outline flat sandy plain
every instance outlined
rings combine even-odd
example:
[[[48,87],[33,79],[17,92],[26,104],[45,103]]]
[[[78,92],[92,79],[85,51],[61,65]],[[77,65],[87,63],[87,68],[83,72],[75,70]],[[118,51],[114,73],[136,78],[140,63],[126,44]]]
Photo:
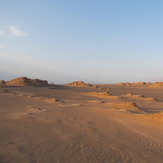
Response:
[[[120,162],[118,163],[129,162],[140,163],[144,162],[149,163],[163,163],[163,88],[151,88],[143,86],[137,87],[131,87],[111,85],[106,85],[102,89],[92,88],[84,88],[64,86],[53,86],[40,88],[26,87],[12,87],[8,86],[4,88],[0,88],[0,162],[3,163],[111,163]],[[108,86],[110,95],[106,93]]]

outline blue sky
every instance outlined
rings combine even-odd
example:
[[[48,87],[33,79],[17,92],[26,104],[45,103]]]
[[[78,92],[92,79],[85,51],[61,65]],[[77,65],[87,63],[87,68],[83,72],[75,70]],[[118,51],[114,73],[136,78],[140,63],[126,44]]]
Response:
[[[0,0],[0,79],[9,80],[16,77],[22,76],[26,76],[30,78],[37,78],[46,79],[50,82],[59,83],[66,83],[78,80],[82,80],[86,82],[95,83],[108,83],[127,82],[148,81],[152,82],[157,81],[163,81],[163,74],[162,76],[163,65],[163,0],[138,0],[134,1],[128,0],[65,0],[30,0],[26,1],[18,0]]]

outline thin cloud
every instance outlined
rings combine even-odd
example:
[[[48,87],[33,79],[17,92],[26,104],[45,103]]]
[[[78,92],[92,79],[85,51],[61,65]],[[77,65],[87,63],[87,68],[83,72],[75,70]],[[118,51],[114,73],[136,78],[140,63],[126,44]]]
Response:
[[[14,26],[10,26],[8,27],[11,33],[15,36],[27,36],[28,34]]]
[[[5,47],[6,49],[6,45],[0,44],[0,48],[4,49]]]
[[[10,74],[16,76],[30,76],[34,78],[36,77],[39,78],[45,78],[43,79],[54,81],[54,75],[56,81],[59,81],[59,83],[65,83],[64,79],[69,80],[69,82],[73,80],[70,79],[75,78],[71,73],[67,72],[64,71],[61,64],[60,63],[53,65],[55,64],[48,64],[50,63],[45,61],[34,57],[23,55],[15,55],[3,53],[0,53],[0,75],[1,73],[1,72]]]
[[[59,63],[55,68],[55,66],[50,64],[47,62],[34,57],[23,55],[15,55],[3,53],[0,53],[0,62],[1,62],[5,63],[6,61],[11,64],[12,63],[16,65],[23,66],[29,68],[37,68],[43,70],[50,71],[48,72],[53,71],[56,69],[58,70],[57,71],[61,70],[60,72],[62,72],[61,66],[60,68],[59,66],[61,65]],[[59,70],[58,69],[59,68]]]
[[[4,31],[0,30],[0,36],[5,34]]]

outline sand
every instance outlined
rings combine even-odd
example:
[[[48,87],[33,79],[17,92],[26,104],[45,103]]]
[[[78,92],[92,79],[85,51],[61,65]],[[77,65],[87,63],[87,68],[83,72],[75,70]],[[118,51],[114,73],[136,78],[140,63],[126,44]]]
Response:
[[[151,163],[155,162],[159,163],[163,163],[163,89],[153,88],[143,86],[139,87],[113,86],[106,85],[100,90],[95,88],[60,86],[54,86],[41,88],[25,87],[8,87],[0,88],[0,162],[3,163],[85,163],[112,163],[132,162],[136,163],[141,162]]]

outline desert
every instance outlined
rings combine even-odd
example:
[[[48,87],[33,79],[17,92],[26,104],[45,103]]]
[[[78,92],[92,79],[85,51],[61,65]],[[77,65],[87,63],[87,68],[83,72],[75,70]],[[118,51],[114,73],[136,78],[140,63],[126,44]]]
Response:
[[[163,163],[163,46],[163,1],[120,0],[25,0],[0,0],[0,42],[0,163]]]
[[[157,88],[142,84],[131,86],[112,84],[98,85],[98,87],[82,82],[76,82],[79,84],[57,85],[51,85],[46,81],[30,79],[25,77],[21,77],[10,81],[3,81],[0,87],[0,149],[0,162],[5,163],[9,162],[52,163],[65,163],[88,162],[92,163],[111,162],[146,162],[148,163],[157,162],[163,163],[163,87]]]

